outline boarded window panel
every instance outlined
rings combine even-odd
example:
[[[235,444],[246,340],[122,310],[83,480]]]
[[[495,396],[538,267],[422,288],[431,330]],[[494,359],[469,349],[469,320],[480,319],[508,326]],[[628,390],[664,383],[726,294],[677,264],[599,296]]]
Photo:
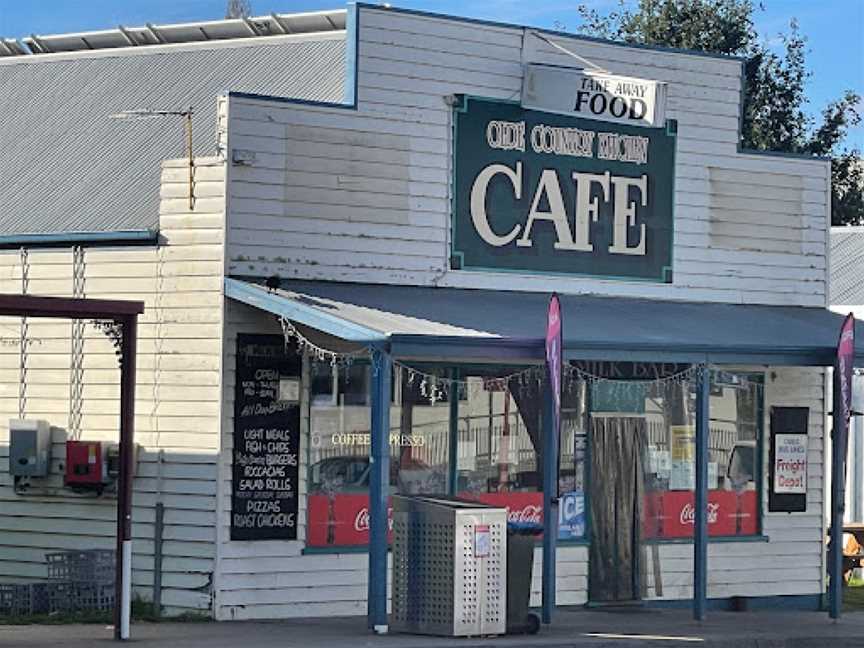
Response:
[[[778,173],[756,172],[737,172],[709,166],[709,234],[711,247],[728,249],[804,254],[804,243],[809,240],[810,214],[816,215],[820,206],[818,192],[813,192],[813,203],[806,202],[802,176]],[[820,207],[824,211],[824,199]]]

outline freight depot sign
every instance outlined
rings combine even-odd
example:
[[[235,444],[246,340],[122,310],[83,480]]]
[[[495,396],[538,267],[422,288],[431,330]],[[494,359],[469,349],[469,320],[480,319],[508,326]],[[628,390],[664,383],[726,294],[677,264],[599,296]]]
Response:
[[[673,190],[675,139],[673,123],[667,128],[649,128],[611,123],[525,109],[519,104],[461,96],[454,113],[454,187],[451,268],[577,275],[672,282]]]

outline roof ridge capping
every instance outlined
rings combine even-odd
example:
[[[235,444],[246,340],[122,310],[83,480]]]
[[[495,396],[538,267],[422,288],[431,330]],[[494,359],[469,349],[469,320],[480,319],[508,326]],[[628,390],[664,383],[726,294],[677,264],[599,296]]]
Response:
[[[150,23],[137,27],[128,27],[121,25],[114,29],[110,29],[50,35],[40,35],[32,34],[19,40],[14,38],[0,38],[0,58],[7,57],[121,48],[130,47],[240,39],[297,34],[327,33],[346,30],[347,10],[343,9],[296,13],[272,13],[268,15],[248,18],[225,19],[158,25]]]

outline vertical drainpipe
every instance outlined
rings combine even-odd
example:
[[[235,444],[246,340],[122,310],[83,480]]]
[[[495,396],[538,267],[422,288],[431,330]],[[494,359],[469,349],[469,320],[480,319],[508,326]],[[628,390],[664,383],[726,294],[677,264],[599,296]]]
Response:
[[[555,607],[556,566],[557,514],[557,474],[558,442],[554,422],[554,404],[551,384],[547,377],[543,385],[543,415],[542,419],[543,431],[543,519],[544,533],[543,537],[542,586],[542,621],[546,624],[551,623],[553,611]]]
[[[390,420],[390,401],[392,362],[390,357],[381,347],[372,351],[372,367],[373,377],[372,386],[370,480],[370,525],[367,623],[369,628],[380,635],[388,632],[387,608],[388,504],[390,447],[389,442]]]
[[[708,450],[710,387],[710,373],[707,364],[699,368],[697,387],[696,414],[696,463],[694,545],[693,616],[696,621],[703,621],[706,615],[707,593],[707,546],[708,466]]]

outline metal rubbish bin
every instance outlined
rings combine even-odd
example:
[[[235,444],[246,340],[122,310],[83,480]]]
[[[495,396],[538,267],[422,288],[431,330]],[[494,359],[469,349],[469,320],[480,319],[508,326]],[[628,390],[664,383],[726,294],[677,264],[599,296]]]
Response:
[[[391,628],[395,631],[450,636],[481,636],[503,634],[506,628],[506,589],[507,581],[506,534],[506,509],[446,496],[393,496],[392,595]]]
[[[530,612],[530,599],[535,543],[535,537],[543,533],[543,526],[532,523],[509,523],[507,529],[507,634],[536,634],[540,627],[540,618],[534,613]]]

